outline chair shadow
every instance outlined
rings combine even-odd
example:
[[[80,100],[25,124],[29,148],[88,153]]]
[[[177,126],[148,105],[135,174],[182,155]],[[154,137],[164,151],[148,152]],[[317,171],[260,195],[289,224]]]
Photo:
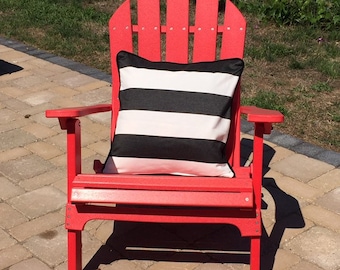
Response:
[[[0,60],[0,76],[2,75],[9,74],[23,70],[23,68],[19,66],[12,64],[3,60]]]
[[[250,240],[247,238],[242,238],[238,229],[232,225],[218,224],[166,224],[127,222],[119,222],[115,221],[113,224],[113,232],[104,245],[102,245],[86,266],[84,270],[94,270],[98,269],[100,264],[110,264],[115,261],[123,259],[132,260],[141,260],[183,262],[216,263],[236,263],[249,264],[249,258]],[[275,223],[270,233],[268,234],[262,223],[261,270],[269,270],[273,268],[276,253],[279,247],[283,234],[287,228],[303,228],[305,225],[299,204],[297,200],[279,188],[273,178],[264,178],[263,185],[273,199],[275,206]],[[269,162],[275,153],[274,149],[265,144],[265,154],[264,167],[269,169],[268,166]],[[242,140],[242,156],[245,162],[250,154],[248,147],[252,140]],[[267,198],[263,198],[262,203],[262,208],[264,212],[268,207]]]
[[[285,230],[289,228],[293,229],[304,228],[305,226],[305,222],[301,210],[299,203],[296,199],[279,188],[273,178],[263,178],[263,186],[269,193],[273,199],[275,206],[275,222],[273,227],[270,233],[268,234],[262,223],[262,235],[261,239],[262,243],[261,254],[261,270],[268,270],[273,269],[275,258],[276,253],[280,246],[281,241]]]

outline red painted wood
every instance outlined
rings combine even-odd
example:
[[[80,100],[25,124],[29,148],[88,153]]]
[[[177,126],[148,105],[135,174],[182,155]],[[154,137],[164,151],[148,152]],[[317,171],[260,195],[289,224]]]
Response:
[[[253,236],[251,239],[250,265],[250,270],[256,270],[260,269],[260,259],[259,259],[261,255],[261,237],[259,236]]]
[[[159,0],[139,0],[137,6],[138,4],[138,54],[141,56],[153,61],[161,61],[161,52],[160,31],[161,33],[160,24],[160,5]]]
[[[130,2],[131,1],[127,0],[116,10],[115,14],[111,18],[109,22],[110,43],[111,59],[111,63],[116,63],[116,56],[119,51],[123,49],[133,53],[132,27],[130,8]],[[116,65],[112,65],[112,68],[116,69]]]
[[[130,4],[130,0],[127,0],[119,7],[111,18],[109,22],[110,49],[111,59],[112,81],[113,82],[112,87],[112,119],[111,124],[112,128],[111,134],[111,138],[113,138],[115,128],[116,124],[116,120],[120,106],[118,98],[120,84],[119,75],[118,69],[116,63],[116,57],[119,51],[123,50],[133,52],[132,24],[131,19]]]
[[[239,168],[240,166],[241,151],[240,146],[240,99],[241,83],[239,82],[235,90],[233,98],[232,105],[231,123],[227,144],[227,157],[229,157],[229,164],[235,168]]]
[[[241,109],[241,113],[247,114],[247,120],[250,122],[272,123],[279,123],[283,122],[284,118],[283,114],[277,111],[273,110],[263,109],[253,106],[242,106]]]
[[[253,146],[253,177],[253,181],[255,200],[255,206],[259,208],[260,210],[262,197],[261,195],[262,181],[263,173],[262,168],[263,170],[263,140],[264,124],[262,123],[256,123],[255,126],[255,130]]]
[[[131,190],[101,189],[97,188],[93,189],[85,189],[72,187],[71,203],[107,203],[124,204],[147,205],[179,206],[224,207],[232,207],[251,208],[253,205],[253,191],[245,192],[208,192],[202,191],[198,192],[190,191],[179,191],[147,190],[137,190],[133,189]]]
[[[218,19],[218,4],[219,0],[196,0],[196,9],[195,30],[194,41],[193,58],[193,62],[204,61],[212,61],[216,59],[216,43]]]
[[[101,105],[86,106],[82,107],[64,108],[60,109],[48,110],[44,113],[47,118],[72,118],[85,116],[91,114],[110,111],[112,109],[112,105],[110,104],[99,104]]]
[[[81,173],[81,144],[80,121],[77,119],[69,119],[67,122],[67,174],[68,179],[67,192],[67,199],[69,203],[70,201],[73,185],[73,180],[77,175]]]
[[[193,207],[185,207],[181,208],[138,206],[138,208],[131,206],[108,207],[100,205],[75,205],[71,204],[66,207],[66,212],[69,222],[66,229],[77,230],[82,230],[88,220],[97,219],[101,219],[125,221],[153,222],[162,223],[189,223],[232,224],[238,227],[242,236],[252,237],[261,235],[261,222],[260,215],[257,215],[258,212],[234,209],[230,208],[215,208]]]
[[[188,43],[189,39],[189,0],[174,0],[168,2],[167,8],[166,31],[166,60],[171,62],[186,63],[188,62],[188,51],[189,47]]]
[[[244,17],[231,1],[226,1],[226,6],[224,23],[223,30],[222,41],[221,54],[221,58],[224,59],[237,57],[238,58],[243,58],[246,30],[246,22]]]
[[[82,174],[76,176],[73,182],[73,187],[82,188],[98,188],[107,189],[111,188],[118,189],[152,190],[185,191],[198,191],[221,192],[253,192],[253,187],[251,178],[242,178],[234,179],[236,178],[208,177],[186,177],[174,176],[136,175],[105,174],[99,174],[95,175],[87,174]]]
[[[69,230],[67,234],[68,236],[68,269],[81,270],[82,268],[82,254],[81,249],[82,245],[81,238],[81,231],[77,230]]]

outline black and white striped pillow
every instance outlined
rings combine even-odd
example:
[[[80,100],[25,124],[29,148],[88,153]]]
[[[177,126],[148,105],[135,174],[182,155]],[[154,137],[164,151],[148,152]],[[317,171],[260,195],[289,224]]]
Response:
[[[103,172],[108,173],[141,174],[169,174],[195,176],[216,176],[233,177],[234,173],[228,164],[226,156],[226,145],[230,124],[231,102],[234,91],[244,67],[242,59],[232,59],[186,64],[181,64],[165,62],[152,62],[133,54],[122,51],[117,57],[121,83],[119,96],[121,105],[117,121],[117,125],[109,156],[106,161]]]

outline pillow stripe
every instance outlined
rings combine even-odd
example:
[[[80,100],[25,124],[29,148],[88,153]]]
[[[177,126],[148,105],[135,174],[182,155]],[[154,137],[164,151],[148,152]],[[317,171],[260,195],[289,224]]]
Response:
[[[143,135],[158,136],[171,137],[190,138],[211,140],[215,140],[223,142],[226,142],[229,130],[230,120],[215,116],[191,114],[145,111],[128,110],[120,112],[115,134],[130,134]],[[130,119],[135,119],[132,123]]]
[[[159,111],[174,112],[189,113],[220,116],[221,117],[230,119],[231,97],[202,93],[185,92],[168,90],[148,89],[138,89],[134,88],[121,91],[119,97],[121,105],[120,106],[120,110],[142,110]],[[147,100],[149,102],[143,102],[143,100]],[[176,103],[172,102],[176,99]]]
[[[214,176],[233,177],[234,173],[229,167],[227,163],[222,164],[201,162],[182,160],[151,159],[143,158],[113,157],[115,158],[108,158],[106,162],[106,166],[103,173],[114,173],[137,174],[154,174],[157,167],[157,174],[169,174],[170,170],[174,175],[197,176],[195,175]],[[132,166],[135,170],[130,170]]]
[[[183,64],[167,62],[153,62],[143,58],[127,52],[121,51],[117,56],[117,61],[119,64],[120,69],[133,66],[133,67],[149,69],[171,71],[188,71],[209,72],[207,73],[215,72],[219,72],[226,73],[238,76],[242,75],[244,64],[242,60],[237,58],[232,59],[228,59],[228,65],[225,64],[225,60],[219,60],[211,62],[203,62],[187,64]]]
[[[227,73],[216,72],[212,73],[187,71],[171,71],[147,69],[131,67],[126,67],[119,70],[121,79],[121,91],[132,88],[161,89],[167,90],[170,89],[180,91],[198,92],[214,94],[232,97],[235,87],[232,87],[238,83],[238,77]]]
[[[221,163],[223,164],[215,163],[211,163],[177,160],[153,159],[140,158],[114,157],[109,157],[106,162],[107,165],[104,169],[103,173],[111,173],[134,174],[155,174],[155,166],[157,169],[157,174],[169,174],[170,171],[175,175],[195,176],[197,175],[212,176],[233,177],[234,173],[229,167],[227,163]]]
[[[160,137],[156,137],[137,135],[115,135],[113,146],[110,153],[112,156],[125,157],[155,158],[160,159],[185,160],[202,162],[213,163],[226,163],[227,161],[224,154],[225,150],[225,144],[221,142],[215,141],[184,138]],[[124,148],[120,146],[124,144]],[[179,151],[182,155],[178,155]],[[200,147],[196,147],[198,144]]]

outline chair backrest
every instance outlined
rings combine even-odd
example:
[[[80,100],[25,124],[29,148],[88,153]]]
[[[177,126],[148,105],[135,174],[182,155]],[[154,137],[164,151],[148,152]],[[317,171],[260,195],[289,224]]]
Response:
[[[230,0],[221,1],[217,0],[139,0],[132,1],[126,0],[118,9],[111,18],[109,23],[110,43],[112,70],[113,91],[112,102],[113,106],[112,131],[113,138],[115,129],[116,119],[119,109],[118,95],[119,91],[119,75],[116,63],[116,56],[119,51],[123,50],[135,53],[151,61],[169,61],[183,63],[205,61],[212,61],[217,59],[238,58],[243,58],[246,28],[246,21],[240,12]],[[232,121],[227,149],[229,158],[229,163],[233,166],[239,166],[240,158],[239,132],[240,128],[240,85],[238,85],[233,98]]]

